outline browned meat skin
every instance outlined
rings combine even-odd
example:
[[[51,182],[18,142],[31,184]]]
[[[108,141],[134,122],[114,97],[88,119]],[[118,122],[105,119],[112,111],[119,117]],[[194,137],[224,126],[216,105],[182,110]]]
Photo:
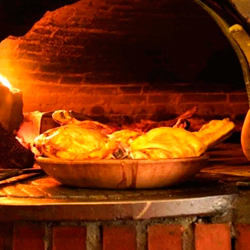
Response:
[[[96,121],[92,121],[86,120],[87,121],[83,121],[79,123],[79,126],[85,128],[90,129],[94,129],[99,131],[107,135],[108,135],[116,131],[117,131],[118,128],[113,127],[100,123]]]
[[[140,132],[147,132],[152,129],[154,128],[161,127],[180,127],[185,128],[187,127],[187,123],[186,120],[194,116],[198,109],[195,105],[193,108],[187,111],[181,115],[171,120],[164,121],[158,122],[153,121],[149,120],[142,120],[140,121],[142,122],[129,125],[125,125],[121,127],[124,129],[128,129],[133,130]]]
[[[120,128],[112,126],[111,126],[95,121],[88,119],[81,121],[76,119],[72,111],[62,110],[58,110],[54,112],[53,111],[52,117],[54,121],[61,125],[66,125],[71,124],[80,126],[81,128],[92,129],[97,130],[107,135],[112,133],[118,130]]]
[[[234,128],[234,124],[227,119],[219,120],[213,120],[206,124],[197,132],[191,132],[182,128],[185,124],[185,120],[179,118],[173,127],[168,127],[164,126],[152,129],[146,133],[127,129],[120,130],[108,135],[101,132],[102,128],[106,130],[107,126],[94,121],[78,122],[75,124],[69,124],[59,127],[51,129],[38,136],[34,142],[34,146],[42,155],[53,158],[58,158],[70,160],[99,159],[119,159],[123,158],[144,159],[179,158],[186,157],[194,157],[202,155],[209,147],[221,142],[225,137],[230,135],[230,133]]]
[[[96,151],[100,151],[105,145],[108,139],[107,136],[96,129],[82,127],[81,124],[76,125],[74,124],[70,124],[59,127],[50,129],[37,137],[34,141],[34,146],[41,154],[51,158],[59,158],[71,160],[79,160],[89,158],[90,153]],[[107,147],[98,155],[103,155],[107,151],[107,155],[111,148]]]
[[[136,151],[141,151],[146,154],[152,159],[169,158],[195,157],[203,154],[206,150],[206,146],[201,139],[194,135],[193,133],[181,128],[165,127],[158,127],[160,128],[155,128],[144,134],[138,137],[130,144],[130,148],[132,153]]]
[[[112,125],[103,124],[97,121],[89,120],[80,121],[76,119],[71,111],[61,110],[55,111],[52,115],[53,119],[58,123],[62,125],[70,124],[74,124],[79,125],[84,128],[91,129],[95,129],[107,135],[111,134],[116,131],[123,130],[130,130],[142,133],[148,132],[150,130],[154,128],[161,127],[174,127],[187,128],[188,124],[187,119],[192,118],[198,109],[195,105],[192,109],[188,110],[184,113],[174,119],[165,121],[157,122],[149,120],[141,120],[140,123],[136,123],[122,126],[121,127]]]

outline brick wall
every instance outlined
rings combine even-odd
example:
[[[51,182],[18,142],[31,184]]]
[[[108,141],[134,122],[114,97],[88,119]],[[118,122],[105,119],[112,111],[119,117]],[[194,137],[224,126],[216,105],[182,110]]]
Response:
[[[169,219],[144,221],[140,221],[92,222],[62,222],[58,223],[46,222],[41,223],[29,222],[1,223],[0,240],[0,249],[6,249],[21,250],[25,249],[48,250],[72,250],[103,250],[174,250],[229,250],[233,249],[238,250],[246,250],[250,249],[248,242],[249,242],[250,224],[238,224],[234,225],[224,222],[222,223],[208,224],[192,221],[194,218],[188,218],[170,223]]]
[[[248,102],[246,93],[242,91],[235,91],[233,86],[223,85],[205,85],[206,91],[195,90],[193,84],[185,84],[165,85],[163,90],[162,86],[156,86],[152,87],[147,84],[137,84],[135,85],[124,85],[120,86],[108,85],[103,86],[99,85],[78,87],[74,86],[67,86],[63,87],[57,86],[34,86],[39,94],[35,94],[32,90],[23,93],[25,109],[27,111],[33,110],[48,111],[59,109],[70,109],[90,115],[104,121],[123,122],[130,122],[134,120],[145,119],[162,120],[171,118],[179,114],[196,105],[199,107],[197,114],[209,119],[216,118],[228,117],[234,120],[243,120],[248,109]],[[28,103],[24,100],[29,100]]]
[[[110,121],[118,122],[138,120],[142,118],[160,120],[181,113],[191,106],[199,105],[199,115],[210,117],[228,117],[242,120],[248,109],[248,103],[241,71],[238,60],[228,42],[212,19],[191,0],[145,1],[133,1],[129,0],[119,1],[89,0],[83,1],[46,13],[42,19],[36,23],[24,37],[9,37],[0,43],[0,72],[8,78],[14,86],[22,89],[24,101],[24,111],[49,111],[57,109],[71,109],[93,116],[98,116]]]

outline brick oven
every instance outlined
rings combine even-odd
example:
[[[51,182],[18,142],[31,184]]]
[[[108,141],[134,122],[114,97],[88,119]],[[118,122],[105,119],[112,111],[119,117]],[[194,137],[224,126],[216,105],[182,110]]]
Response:
[[[249,162],[242,152],[240,141],[243,123],[249,108],[249,43],[245,43],[250,34],[249,17],[250,4],[242,0],[164,0],[160,1],[102,0],[70,0],[56,1],[40,0],[35,3],[31,1],[4,0],[0,5],[0,19],[4,25],[0,26],[0,74],[6,77],[13,86],[21,91],[22,102],[20,107],[24,114],[36,111],[47,114],[56,110],[72,110],[102,123],[129,124],[143,120],[163,121],[174,118],[197,105],[197,121],[228,118],[236,124],[236,131],[226,144],[209,153],[211,158],[210,164],[190,182],[181,186],[151,190],[103,190],[72,188],[64,186],[43,173],[30,170],[20,172],[20,176],[0,181],[0,249],[47,249],[128,250],[202,250],[211,249],[215,250],[248,249],[250,229],[248,205],[249,197]],[[47,128],[54,125],[50,118],[41,120],[41,125]]]
[[[42,112],[60,109],[70,109],[107,121],[121,122],[145,119],[162,120],[183,112],[196,104],[199,108],[198,113],[205,117],[229,117],[234,120],[243,120],[248,108],[248,103],[240,65],[234,50],[224,35],[208,14],[193,1],[162,1],[161,3],[120,1],[105,2],[99,1],[75,1],[76,3],[47,12],[41,19],[36,22],[26,24],[32,27],[20,36],[13,36],[14,32],[9,31],[10,36],[2,41],[0,47],[1,56],[0,71],[17,88],[21,89],[23,96],[24,112],[38,110]]]

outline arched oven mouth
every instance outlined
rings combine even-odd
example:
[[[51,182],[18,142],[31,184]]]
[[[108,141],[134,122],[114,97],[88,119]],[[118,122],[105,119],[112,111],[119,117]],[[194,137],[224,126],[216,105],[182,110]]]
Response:
[[[250,37],[249,17],[247,15],[248,2],[226,0],[216,1],[211,0],[177,1],[163,1],[159,3],[148,3],[124,1],[120,2],[66,0],[62,1],[44,1],[17,3],[13,0],[13,5],[8,1],[4,1],[0,10],[4,12],[0,19],[7,24],[1,26],[0,45],[0,73],[7,78],[12,85],[11,94],[3,87],[2,95],[7,96],[0,107],[4,112],[0,113],[0,121],[11,132],[18,130],[27,113],[38,112],[39,122],[45,126],[41,131],[55,125],[51,119],[52,112],[59,109],[73,110],[76,116],[82,117],[82,115],[103,123],[130,124],[143,120],[164,121],[173,119],[198,105],[198,116],[208,120],[228,117],[236,123],[245,155],[250,159],[250,131],[248,132],[248,116],[244,117],[249,108],[250,92]],[[204,22],[200,25],[192,26],[199,21]],[[206,40],[215,34],[215,39]],[[207,27],[209,32],[202,33]],[[188,19],[196,19],[189,23]],[[195,18],[193,10],[197,11]]]

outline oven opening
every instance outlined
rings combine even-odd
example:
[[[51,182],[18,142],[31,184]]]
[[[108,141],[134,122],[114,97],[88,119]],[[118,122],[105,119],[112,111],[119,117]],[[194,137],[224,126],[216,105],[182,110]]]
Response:
[[[36,21],[32,20],[17,25],[0,44],[0,69],[3,98],[1,109],[9,111],[0,113],[3,128],[16,135],[19,142],[28,150],[36,137],[50,129],[67,124],[79,124],[85,122],[84,129],[95,128],[108,134],[125,129],[138,133],[146,133],[155,128],[166,127],[182,128],[194,134],[211,121],[226,121],[234,123],[234,132],[222,135],[224,140],[240,143],[240,136],[245,116],[248,110],[248,98],[245,85],[246,75],[242,70],[242,66],[233,46],[213,19],[194,1],[176,1],[145,2],[113,1],[109,3],[103,1],[72,1],[72,3],[61,3],[62,6],[52,6],[48,3],[48,11],[35,16]],[[120,145],[109,145],[105,157],[132,157],[128,148]],[[163,157],[170,157],[165,151],[152,152],[152,158]],[[146,150],[137,157],[148,157]],[[137,136],[132,133],[126,139],[130,139]],[[94,157],[103,157],[103,152]],[[56,150],[47,154],[54,155]],[[6,86],[6,80],[11,86]],[[110,156],[110,150],[115,149]],[[18,30],[18,25],[23,28]]]
[[[249,109],[250,91],[250,0],[24,0],[0,0],[0,243],[0,249],[53,249],[140,250],[177,249],[214,250],[245,249],[249,244],[250,224],[249,205],[250,169],[250,113]]]

